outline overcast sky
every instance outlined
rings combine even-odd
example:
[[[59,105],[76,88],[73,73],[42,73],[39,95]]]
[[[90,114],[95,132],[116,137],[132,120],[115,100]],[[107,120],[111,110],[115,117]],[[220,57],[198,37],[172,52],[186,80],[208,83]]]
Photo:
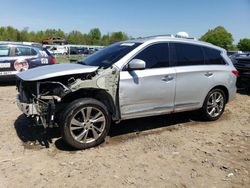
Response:
[[[158,0],[67,0],[1,0],[0,7],[0,26],[12,26],[21,29],[28,27],[30,31],[44,30],[49,28],[57,29],[61,29],[67,32],[74,30],[78,30],[82,32],[87,32],[92,28],[97,27],[101,30],[102,34],[115,31],[121,31],[125,32],[130,36],[136,37],[163,34],[174,34],[180,31],[184,31],[188,32],[190,36],[198,38],[207,31],[219,25],[224,26],[228,31],[232,33],[236,43],[241,38],[250,38],[250,0]]]

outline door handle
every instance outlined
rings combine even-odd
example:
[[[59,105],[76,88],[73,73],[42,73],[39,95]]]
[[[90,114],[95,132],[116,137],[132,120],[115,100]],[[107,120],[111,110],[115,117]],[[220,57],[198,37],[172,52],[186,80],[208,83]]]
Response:
[[[206,72],[204,75],[207,77],[210,77],[214,74],[211,72]]]
[[[174,79],[174,77],[169,75],[164,76],[161,80],[167,82],[168,82]]]

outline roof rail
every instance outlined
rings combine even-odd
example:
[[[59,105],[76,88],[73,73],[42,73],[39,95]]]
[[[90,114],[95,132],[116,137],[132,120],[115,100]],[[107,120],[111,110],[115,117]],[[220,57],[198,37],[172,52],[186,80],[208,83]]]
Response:
[[[183,37],[178,37],[173,35],[174,34],[167,34],[163,35],[156,35],[143,37],[139,37],[138,39],[142,39],[155,38],[167,37],[176,38],[181,38]],[[197,40],[195,37],[184,37],[182,38],[184,39]]]
[[[174,38],[174,35],[170,34],[165,34],[161,35],[155,35],[143,37],[139,37],[138,39],[142,39],[153,38],[168,37],[170,37]]]
[[[194,37],[187,37],[189,38],[185,38],[187,39],[198,40]]]

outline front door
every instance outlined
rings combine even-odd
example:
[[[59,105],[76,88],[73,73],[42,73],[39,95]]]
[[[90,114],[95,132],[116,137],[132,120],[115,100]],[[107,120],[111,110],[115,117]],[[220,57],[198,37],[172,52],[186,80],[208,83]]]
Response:
[[[136,70],[132,71],[124,70],[120,72],[119,97],[120,101],[121,118],[124,119],[162,114],[168,113],[172,111],[174,107],[175,85],[176,76],[175,69],[169,66],[169,47],[168,43],[157,43],[159,44],[154,44],[145,48],[132,59],[140,59],[146,62],[146,68],[143,70]]]

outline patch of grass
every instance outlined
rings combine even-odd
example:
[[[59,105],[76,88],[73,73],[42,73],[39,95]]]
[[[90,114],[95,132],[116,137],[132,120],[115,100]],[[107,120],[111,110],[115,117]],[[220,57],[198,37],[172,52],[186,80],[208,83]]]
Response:
[[[56,63],[70,63],[70,61],[79,61],[81,60],[86,56],[82,55],[69,55],[71,56],[66,55],[64,56],[59,56],[55,57],[56,59]]]

